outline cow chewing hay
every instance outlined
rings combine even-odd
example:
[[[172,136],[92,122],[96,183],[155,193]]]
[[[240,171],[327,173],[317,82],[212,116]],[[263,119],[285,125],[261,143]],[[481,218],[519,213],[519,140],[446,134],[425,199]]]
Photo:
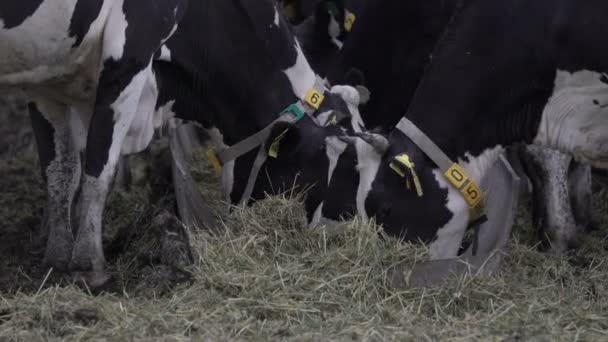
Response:
[[[605,189],[594,195],[602,215],[601,230],[584,236],[577,256],[562,258],[542,254],[529,244],[536,239],[527,212],[520,212],[502,272],[494,277],[453,279],[439,288],[398,290],[388,286],[384,271],[390,265],[399,262],[411,264],[428,256],[425,249],[378,236],[373,226],[359,220],[348,221],[329,231],[307,229],[303,218],[304,210],[296,194],[275,197],[243,209],[237,209],[224,222],[225,232],[214,236],[193,231],[191,235],[194,263],[185,269],[190,279],[176,279],[168,288],[162,278],[170,272],[157,263],[141,259],[160,247],[150,229],[162,208],[168,206],[170,195],[162,193],[152,195],[155,182],[169,181],[161,176],[149,183],[136,182],[129,193],[117,191],[110,200],[106,220],[108,237],[128,225],[144,236],[109,261],[109,271],[119,276],[116,293],[91,296],[67,279],[59,279],[36,267],[39,256],[30,255],[29,232],[38,227],[44,200],[31,134],[26,132],[20,137],[1,135],[4,151],[0,155],[0,220],[0,270],[0,340],[106,339],[119,340],[229,340],[402,340],[406,339],[421,340],[599,340],[608,337],[607,297],[608,271],[606,241],[608,230],[608,193]],[[212,184],[203,186],[216,209],[225,211],[218,179],[215,175]],[[209,181],[214,172],[202,162],[194,167],[194,178]]]

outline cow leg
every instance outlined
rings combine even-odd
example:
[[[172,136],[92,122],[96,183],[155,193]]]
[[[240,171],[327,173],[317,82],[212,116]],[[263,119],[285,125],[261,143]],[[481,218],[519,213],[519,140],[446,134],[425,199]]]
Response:
[[[579,231],[589,231],[597,229],[599,226],[599,219],[593,209],[592,202],[592,186],[591,167],[588,165],[573,161],[570,168],[569,179],[569,184],[570,198],[575,221],[579,227]]]
[[[125,191],[129,191],[132,181],[132,177],[130,164],[130,160],[128,155],[124,155],[120,157],[118,164],[116,175],[114,179],[114,189],[120,189]]]
[[[575,245],[577,229],[571,207],[568,184],[568,170],[572,159],[570,155],[536,146],[531,146],[526,147],[525,154],[526,168],[534,185],[533,196],[534,205],[533,209],[534,225],[540,230],[543,246],[549,251],[556,254],[563,254]]]
[[[45,263],[61,271],[67,270],[74,242],[72,227],[72,206],[75,195],[78,189],[81,172],[79,152],[72,137],[67,106],[51,101],[39,100],[34,103],[29,104],[29,110],[38,148],[43,177],[46,181],[48,200],[42,230],[43,237],[48,229],[48,236],[44,259]]]
[[[103,285],[110,278],[105,272],[105,261],[102,242],[102,218],[106,200],[116,169],[121,153],[122,144],[135,115],[146,80],[151,75],[150,66],[141,69],[131,68],[125,69],[120,63],[110,63],[105,65],[99,81],[99,89],[108,91],[98,92],[94,110],[87,138],[85,158],[85,173],[83,179],[79,207],[79,227],[70,264],[70,270],[84,272],[85,279],[89,285],[95,287]]]
[[[27,107],[30,117],[31,124],[34,134],[36,140],[42,179],[46,185],[48,180],[46,171],[52,159],[55,159],[54,135],[55,131],[53,126],[38,109],[34,103],[29,103]],[[35,234],[34,244],[36,249],[43,248],[47,241],[49,232],[49,220],[48,216],[49,212],[49,198],[44,208],[42,219],[39,229]]]

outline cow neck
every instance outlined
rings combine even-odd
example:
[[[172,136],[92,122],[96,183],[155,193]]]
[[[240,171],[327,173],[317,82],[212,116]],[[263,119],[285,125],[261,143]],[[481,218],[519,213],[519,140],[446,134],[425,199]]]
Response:
[[[219,157],[221,163],[236,159],[243,154],[262,144],[274,124],[279,121],[298,122],[305,114],[315,120],[314,114],[321,104],[327,90],[322,79],[312,70],[296,40],[295,44],[296,58],[294,64],[288,68],[281,71],[287,79],[291,90],[291,95],[281,96],[280,109],[272,113],[265,113],[265,108],[276,108],[277,101],[273,97],[273,91],[266,91],[265,101],[258,98],[256,112],[260,114],[253,120],[256,126],[247,128],[247,133],[232,137],[231,152]],[[271,85],[266,84],[267,89],[271,89]],[[282,93],[282,89],[277,90]]]
[[[460,192],[470,209],[470,226],[477,226],[487,219],[485,213],[483,195],[480,188],[476,182],[477,180],[473,179],[463,167],[453,160],[427,135],[418,126],[408,119],[404,117],[395,128],[407,137],[428,157],[434,162],[448,181]],[[391,163],[390,167],[403,177],[409,172],[412,176],[419,196],[422,196],[421,187],[413,164],[410,157],[407,153],[402,153],[395,156]]]
[[[314,114],[321,105],[327,90],[322,80],[316,75],[314,84],[305,93],[301,93],[303,84],[296,84],[292,83],[293,88],[298,100],[287,107],[287,108],[277,115],[277,118],[255,133],[241,140],[230,147],[209,151],[208,156],[213,166],[219,171],[225,163],[231,162],[244,155],[252,151],[256,148],[260,147],[251,167],[247,182],[238,204],[240,205],[248,202],[253,190],[260,171],[270,152],[263,144],[268,140],[271,131],[275,125],[280,122],[284,122],[295,124],[306,116],[316,122]]]
[[[242,139],[228,148],[224,148],[218,151],[216,158],[220,164],[224,164],[241,156],[264,144],[267,139],[274,125],[280,122],[296,123],[308,115],[312,120],[316,122],[315,113],[320,106],[326,93],[326,89],[321,79],[317,77],[315,83],[307,92],[305,96],[300,98],[295,102],[286,107],[284,110],[277,114],[275,119],[254,133]]]
[[[545,15],[547,2],[512,1],[494,2],[475,1],[464,1],[457,8],[433,49],[432,58],[417,86],[405,116],[410,121],[423,132],[445,153],[453,160],[470,155],[477,156],[485,150],[518,142],[531,142],[541,116],[542,108],[551,94],[554,75],[551,47],[542,33],[554,31],[546,21]],[[513,27],[512,22],[516,18],[524,22],[521,26]],[[486,35],[475,36],[483,27],[488,30]],[[496,41],[495,36],[504,37]],[[502,51],[500,55],[492,51]]]

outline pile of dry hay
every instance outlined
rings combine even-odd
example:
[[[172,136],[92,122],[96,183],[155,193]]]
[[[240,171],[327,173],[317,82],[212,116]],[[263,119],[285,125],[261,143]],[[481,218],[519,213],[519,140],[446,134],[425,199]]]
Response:
[[[545,255],[536,251],[527,213],[522,209],[503,272],[495,277],[453,279],[444,286],[432,289],[396,290],[387,285],[384,270],[397,262],[414,263],[427,255],[423,247],[404,244],[381,236],[373,225],[355,219],[329,231],[306,229],[299,196],[278,196],[244,209],[237,209],[225,220],[225,232],[214,236],[201,232],[191,232],[193,264],[157,261],[166,257],[162,244],[156,236],[176,224],[163,213],[171,199],[171,194],[156,191],[153,183],[168,181],[163,176],[150,183],[138,184],[129,192],[118,192],[113,195],[106,221],[109,233],[122,234],[122,243],[113,248],[121,252],[110,258],[111,268],[117,278],[117,291],[111,294],[91,295],[69,279],[35,268],[40,256],[18,252],[32,247],[31,230],[37,227],[43,200],[33,148],[20,146],[15,153],[3,153],[0,180],[3,194],[0,204],[3,240],[12,239],[13,250],[3,243],[0,282],[0,340],[108,339],[113,340],[182,340],[191,338],[261,340],[438,340],[608,340],[608,240],[608,193],[598,192],[596,201],[603,215],[602,230],[586,236],[576,257],[561,258]],[[197,170],[197,178],[208,180],[217,176],[203,166]],[[221,208],[217,178],[208,192]]]

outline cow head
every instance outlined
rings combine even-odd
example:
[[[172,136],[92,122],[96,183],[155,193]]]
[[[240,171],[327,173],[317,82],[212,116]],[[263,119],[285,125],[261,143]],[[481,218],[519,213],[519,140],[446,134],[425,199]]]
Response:
[[[433,258],[453,257],[457,253],[471,215],[469,208],[460,192],[450,184],[439,169],[417,145],[397,128],[388,134],[365,132],[353,137],[342,138],[356,148],[360,180],[357,192],[357,211],[364,218],[374,219],[390,235],[411,241],[421,241],[429,243],[430,253]],[[474,157],[470,155],[457,159],[459,163],[476,183],[480,184],[482,178],[498,158],[501,148],[491,148]],[[407,165],[400,162],[407,159]]]
[[[313,118],[305,117],[296,123],[287,123],[281,122],[274,125],[268,138],[261,148],[265,149],[268,157],[259,175],[251,196],[252,200],[262,199],[269,193],[278,193],[295,189],[307,191],[305,204],[309,222],[314,225],[322,218],[336,219],[356,214],[355,200],[358,180],[358,174],[355,168],[357,156],[353,149],[339,138],[350,136],[363,131],[364,127],[357,108],[361,101],[359,93],[355,88],[344,86],[334,86],[328,92],[323,103]],[[226,187],[231,190],[230,199],[235,203],[241,195],[245,181],[239,179],[233,168],[224,168],[224,179],[229,178],[225,184],[232,184]],[[332,189],[340,189],[340,193],[332,193]]]
[[[356,155],[337,137],[363,131],[358,109],[362,99],[358,88],[346,86],[323,87],[324,100],[311,116],[304,115],[302,119],[292,124],[274,122],[292,105],[304,103],[311,90],[321,91],[320,80],[308,61],[291,29],[272,0],[215,0],[214,6],[209,6],[204,2],[191,2],[184,18],[171,38],[166,43],[154,65],[160,93],[157,107],[169,110],[179,118],[197,121],[212,132],[212,136],[219,147],[233,146],[272,127],[266,141],[259,142],[236,157],[224,158],[223,172],[224,188],[231,203],[241,203],[290,189],[295,186],[301,189],[310,188],[307,195],[307,210],[311,219],[314,213],[329,212],[320,207],[330,188],[340,199],[328,204],[333,216],[337,217],[354,213],[347,204],[338,207],[332,204],[354,202],[357,179],[355,166]],[[268,153],[258,173],[254,172],[260,164],[260,151]],[[352,190],[353,196],[345,195]],[[341,176],[331,176],[336,172]]]
[[[329,67],[341,50],[348,26],[347,21],[347,12],[344,6],[344,0],[323,0],[318,2],[314,11],[310,17],[294,27],[294,31],[302,45],[302,47],[313,68],[322,75],[326,75]]]

